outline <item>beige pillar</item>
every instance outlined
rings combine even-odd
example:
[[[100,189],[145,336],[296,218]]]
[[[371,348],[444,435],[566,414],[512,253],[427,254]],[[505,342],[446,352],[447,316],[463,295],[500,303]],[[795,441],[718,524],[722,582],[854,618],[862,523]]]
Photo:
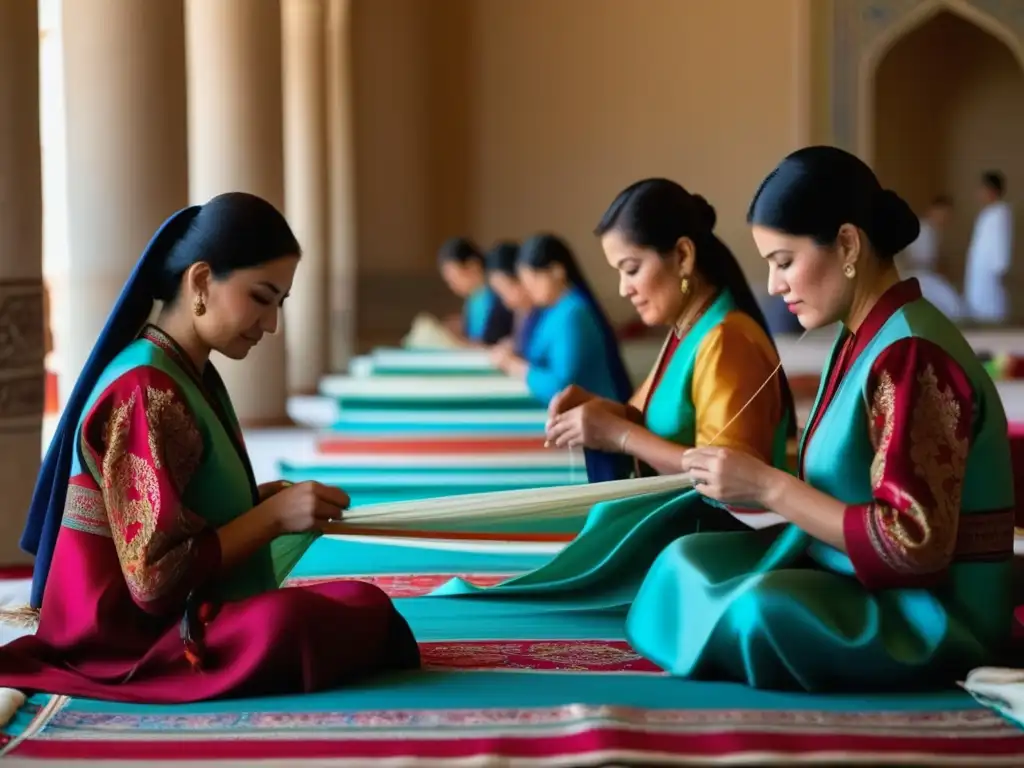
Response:
[[[285,312],[285,322],[288,371],[288,390],[293,393],[314,393],[326,368],[328,325],[327,301],[328,249],[327,208],[328,159],[326,105],[326,0],[282,0],[285,188],[286,213],[303,249],[302,259]]]
[[[199,204],[222,192],[243,191],[259,195],[284,212],[284,185],[282,131],[281,12],[279,0],[186,0],[190,198]],[[228,389],[240,421],[247,426],[276,424],[286,421],[286,360],[283,328],[274,336],[266,336],[244,361],[234,362],[219,356],[216,363]]]
[[[355,338],[357,259],[354,143],[352,117],[351,30],[351,0],[328,0],[327,71],[329,157],[329,233],[330,237],[329,278],[329,367],[335,371],[345,370],[355,350]]]
[[[64,44],[68,252],[67,286],[54,286],[63,316],[71,320],[60,339],[62,364],[60,384],[65,402],[127,278],[155,230],[170,214],[187,204],[187,166],[184,25],[182,0],[139,3],[135,0],[63,0],[62,29]]]
[[[0,189],[0,395],[0,542],[0,565],[28,562],[18,545],[39,467],[43,396],[42,237],[41,159],[40,155],[38,11],[35,0],[0,0]]]

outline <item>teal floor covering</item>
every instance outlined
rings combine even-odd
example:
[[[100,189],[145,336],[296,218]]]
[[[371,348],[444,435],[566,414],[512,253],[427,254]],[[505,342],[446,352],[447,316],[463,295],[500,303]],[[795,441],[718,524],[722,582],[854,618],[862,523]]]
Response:
[[[686,682],[651,673],[595,673],[528,671],[459,671],[433,670],[387,677],[341,690],[309,695],[171,706],[134,705],[77,699],[68,703],[37,737],[74,738],[76,729],[113,736],[119,731],[150,732],[154,739],[161,733],[187,727],[205,729],[212,738],[228,729],[234,738],[243,737],[255,713],[314,713],[379,710],[538,707],[571,704],[586,704],[650,709],[815,711],[853,713],[876,712],[930,712],[980,709],[967,694],[955,691],[922,695],[840,695],[828,696],[756,691],[737,684]],[[622,639],[623,615],[620,611],[593,610],[559,611],[555,604],[536,601],[458,600],[422,597],[395,600],[421,641]],[[546,556],[484,554],[332,540],[319,541],[292,572],[296,579],[335,576],[342,572],[361,576],[410,573],[431,574],[505,574],[530,569],[545,561]],[[7,729],[8,735],[18,735],[49,697],[36,695]],[[229,718],[202,717],[235,713]]]

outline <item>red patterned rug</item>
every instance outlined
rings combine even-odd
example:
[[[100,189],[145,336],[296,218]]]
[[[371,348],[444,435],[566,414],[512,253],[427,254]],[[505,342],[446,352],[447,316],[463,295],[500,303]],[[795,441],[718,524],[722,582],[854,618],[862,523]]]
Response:
[[[428,594],[454,578],[459,578],[480,587],[493,586],[518,574],[510,573],[508,574],[410,574],[364,575],[315,578],[299,578],[287,580],[285,587],[294,587],[310,585],[340,580],[358,580],[376,585],[393,598],[419,597]]]
[[[815,697],[759,692],[733,685],[725,696],[722,685],[671,680],[620,640],[584,639],[504,640],[421,642],[424,672],[408,679],[351,690],[279,699],[215,702],[189,707],[149,707],[42,697],[33,701],[26,716],[37,715],[38,726],[6,756],[49,765],[110,765],[125,759],[159,765],[161,761],[257,764],[351,768],[380,764],[401,766],[506,765],[530,766],[651,765],[1024,765],[1024,736],[994,713],[955,695],[941,705],[881,697]],[[376,584],[396,598],[427,594],[457,575],[481,587],[497,583],[514,574],[394,574],[353,577]],[[556,691],[559,702],[530,704],[540,691]],[[291,582],[291,586],[330,580],[304,579]]]

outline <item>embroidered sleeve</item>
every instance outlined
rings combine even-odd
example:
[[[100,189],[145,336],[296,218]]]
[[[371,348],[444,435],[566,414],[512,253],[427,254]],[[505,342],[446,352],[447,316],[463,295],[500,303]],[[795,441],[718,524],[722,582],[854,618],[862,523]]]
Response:
[[[219,565],[220,551],[217,532],[182,504],[183,495],[202,458],[203,440],[174,380],[161,371],[143,366],[119,378],[103,393],[85,420],[83,440],[86,457],[99,483],[111,533],[128,589],[137,605],[148,613],[161,614],[181,611],[188,593],[206,580]]]
[[[878,357],[869,376],[866,405],[869,409],[870,438],[874,454],[871,470],[873,502],[847,507],[844,518],[844,540],[859,580],[870,589],[925,586],[941,578],[952,559],[957,541],[962,489],[965,478],[974,408],[973,390],[965,373],[940,347],[928,341],[914,338],[895,342]]]
[[[782,416],[781,388],[777,376],[772,376],[779,361],[767,339],[759,343],[753,329],[747,327],[746,316],[733,313],[703,339],[695,360],[692,388],[692,395],[696,416],[696,446],[713,445],[741,450],[772,464],[775,433]],[[750,324],[760,331],[751,319]],[[757,392],[767,380],[767,385]]]

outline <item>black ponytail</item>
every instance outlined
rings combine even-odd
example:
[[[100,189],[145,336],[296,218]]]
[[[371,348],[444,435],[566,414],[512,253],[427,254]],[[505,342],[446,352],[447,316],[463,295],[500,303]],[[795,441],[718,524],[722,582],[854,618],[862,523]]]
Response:
[[[516,278],[516,263],[519,252],[519,245],[511,241],[499,241],[493,245],[484,257],[485,272],[502,274],[512,278]]]
[[[449,262],[464,266],[474,263],[484,266],[484,257],[479,247],[472,241],[467,238],[455,237],[444,242],[438,252],[438,261],[439,265]]]
[[[883,188],[871,168],[856,156],[835,147],[813,146],[801,149],[787,156],[761,183],[749,207],[747,218],[749,224],[762,226],[795,236],[809,237],[821,246],[831,246],[834,242],[843,224],[853,225],[864,231],[882,262],[889,262],[919,237],[921,223],[906,201],[894,192]]]

